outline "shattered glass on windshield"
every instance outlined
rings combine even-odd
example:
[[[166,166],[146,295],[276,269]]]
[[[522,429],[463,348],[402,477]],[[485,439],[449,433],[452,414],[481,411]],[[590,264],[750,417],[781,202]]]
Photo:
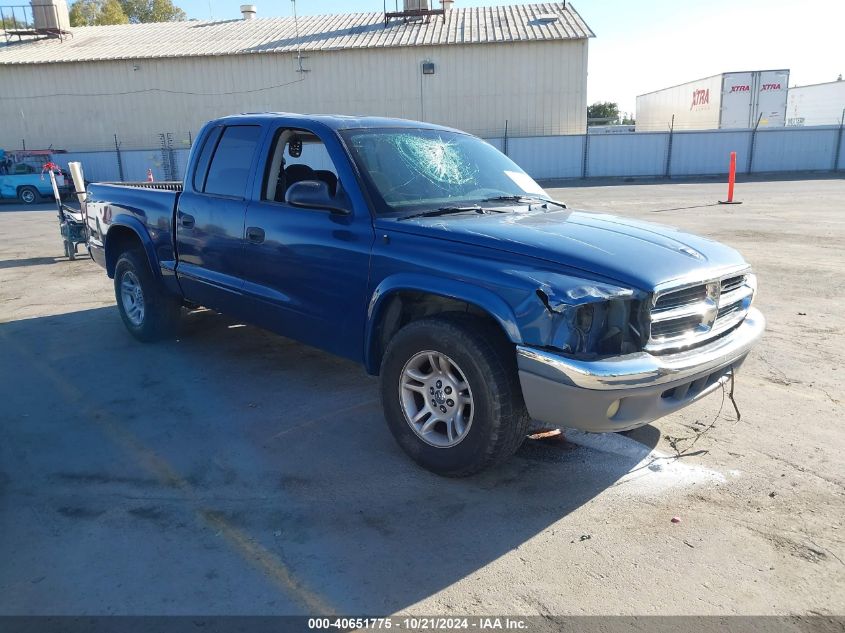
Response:
[[[428,138],[413,134],[399,134],[391,136],[391,142],[395,147],[399,155],[410,169],[418,173],[435,184],[460,185],[474,181],[477,170],[473,165],[467,162],[464,156],[458,150],[454,142],[444,140],[440,137],[434,138]]]
[[[503,203],[509,199],[511,204],[521,204],[519,200],[529,194],[547,197],[536,182],[508,158],[485,141],[469,135],[448,130],[385,128],[358,128],[342,131],[353,157],[367,181],[379,213],[426,211],[449,207],[479,206],[497,200]]]

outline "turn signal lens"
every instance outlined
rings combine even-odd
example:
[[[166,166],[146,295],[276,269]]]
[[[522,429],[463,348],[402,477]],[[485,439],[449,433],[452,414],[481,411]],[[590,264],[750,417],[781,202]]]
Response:
[[[757,277],[754,273],[750,273],[746,275],[746,279],[745,283],[752,290],[751,303],[752,305],[757,293]]]
[[[606,413],[608,419],[612,419],[618,412],[620,407],[621,401],[619,400],[614,400],[609,406]]]

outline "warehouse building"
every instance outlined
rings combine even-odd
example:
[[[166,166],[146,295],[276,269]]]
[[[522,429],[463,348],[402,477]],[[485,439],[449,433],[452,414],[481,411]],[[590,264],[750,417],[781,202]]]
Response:
[[[511,135],[584,133],[586,126],[587,41],[594,35],[570,3],[547,3],[481,8],[442,7],[430,10],[427,2],[404,3],[415,8],[395,16],[373,13],[282,18],[255,18],[255,6],[243,5],[243,20],[194,21],[73,28],[44,38],[35,33],[0,40],[0,147],[52,147],[78,151],[106,146],[117,133],[125,147],[152,142],[161,133],[173,133],[176,144],[182,143],[208,119],[236,112],[281,111],[383,115],[423,120],[452,126],[485,136],[503,136],[506,123]],[[50,0],[58,6],[57,14],[67,10],[63,0]]]

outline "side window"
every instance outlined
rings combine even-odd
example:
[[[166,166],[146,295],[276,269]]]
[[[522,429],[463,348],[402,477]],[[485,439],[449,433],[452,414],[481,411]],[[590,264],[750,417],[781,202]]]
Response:
[[[230,126],[225,128],[218,143],[209,167],[203,190],[205,193],[243,198],[245,194],[253,157],[261,134],[261,126]]]
[[[322,140],[311,132],[294,129],[281,129],[277,133],[269,154],[262,199],[284,203],[287,190],[295,183],[306,180],[325,182],[331,196],[335,196],[338,188],[338,172]]]
[[[203,191],[205,186],[206,177],[211,157],[217,145],[222,129],[222,127],[215,127],[209,133],[206,138],[199,156],[197,160],[196,167],[193,178],[193,186],[195,191]]]
[[[307,142],[302,144],[301,156],[295,157],[290,155],[290,143],[285,147],[285,161],[288,166],[295,164],[303,164],[308,166],[315,171],[328,171],[337,176],[337,171],[329,155],[326,146],[320,141],[315,142]]]

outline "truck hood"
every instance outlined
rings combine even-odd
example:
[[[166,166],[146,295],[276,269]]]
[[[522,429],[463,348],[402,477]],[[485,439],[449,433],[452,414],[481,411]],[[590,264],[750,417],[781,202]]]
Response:
[[[415,234],[485,247],[543,260],[617,281],[642,290],[651,290],[660,284],[683,278],[703,278],[718,275],[720,271],[745,266],[746,262],[737,251],[718,242],[681,231],[675,228],[611,215],[569,210],[549,211],[527,211],[515,209],[507,213],[468,214],[409,219],[381,218],[377,220],[377,228]]]

